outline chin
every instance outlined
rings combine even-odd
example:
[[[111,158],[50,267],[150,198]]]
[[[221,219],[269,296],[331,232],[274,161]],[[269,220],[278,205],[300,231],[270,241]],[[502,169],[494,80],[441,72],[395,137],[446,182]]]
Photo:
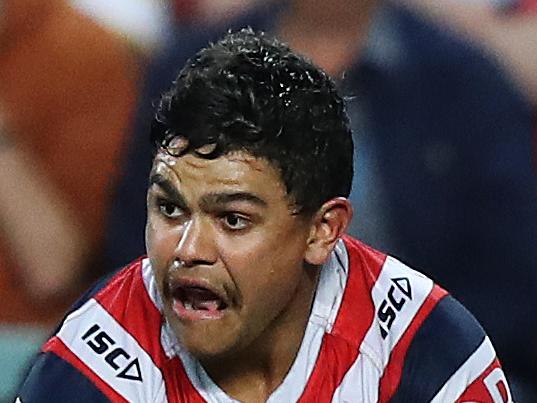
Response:
[[[227,334],[220,329],[211,329],[210,326],[195,326],[186,328],[180,324],[174,329],[182,346],[193,356],[200,361],[210,361],[227,357],[231,355],[238,350],[236,338],[231,335]]]
[[[218,343],[219,344],[213,343],[201,344],[199,340],[195,343],[184,343],[183,345],[190,354],[202,363],[220,362],[223,360],[233,356],[239,349],[229,346]]]

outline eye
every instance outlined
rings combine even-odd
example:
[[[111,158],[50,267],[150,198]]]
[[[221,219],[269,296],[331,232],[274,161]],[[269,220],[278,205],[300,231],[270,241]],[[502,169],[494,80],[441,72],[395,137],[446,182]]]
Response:
[[[172,219],[177,218],[183,214],[183,209],[182,209],[175,204],[170,202],[166,200],[158,200],[157,202],[158,208],[161,214],[168,218]]]
[[[222,220],[227,228],[231,230],[241,230],[247,228],[251,223],[251,221],[245,217],[236,213],[229,213],[222,216]]]

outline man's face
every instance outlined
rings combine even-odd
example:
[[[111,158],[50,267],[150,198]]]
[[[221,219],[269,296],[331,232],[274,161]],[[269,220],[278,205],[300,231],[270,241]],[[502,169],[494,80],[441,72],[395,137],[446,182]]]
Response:
[[[292,213],[290,202],[278,171],[266,161],[242,152],[235,152],[212,160],[200,158],[190,154],[177,158],[161,153],[155,157],[148,194],[148,220],[146,230],[147,249],[164,305],[164,314],[181,342],[193,355],[201,359],[211,359],[239,352],[256,341],[262,343],[265,338],[298,315],[305,315],[299,307],[304,306],[304,294],[300,289],[308,274],[303,265],[310,229],[310,220]]]

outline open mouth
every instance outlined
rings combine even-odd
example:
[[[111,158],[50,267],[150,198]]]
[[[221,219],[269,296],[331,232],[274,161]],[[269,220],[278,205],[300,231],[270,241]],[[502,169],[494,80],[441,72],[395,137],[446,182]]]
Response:
[[[173,305],[173,309],[180,319],[188,320],[209,319],[217,319],[222,317],[228,305],[218,294],[205,287],[196,285],[177,285],[172,291]]]
[[[215,311],[222,310],[227,308],[227,304],[215,293],[206,288],[195,286],[180,286],[174,290],[173,295],[174,299],[180,301],[187,310],[194,310]]]

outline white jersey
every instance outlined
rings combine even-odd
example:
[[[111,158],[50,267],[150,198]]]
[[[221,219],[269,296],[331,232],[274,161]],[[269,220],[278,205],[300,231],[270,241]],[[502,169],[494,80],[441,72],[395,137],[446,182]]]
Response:
[[[346,236],[336,247],[329,260],[322,268],[318,287],[303,340],[294,363],[282,383],[269,397],[268,402],[507,402],[512,400],[507,383],[491,343],[475,320],[462,306],[428,278],[393,259]],[[45,344],[21,390],[21,402],[62,401],[174,402],[236,402],[211,380],[203,368],[179,343],[163,319],[162,308],[149,259],[139,259],[109,279],[105,280],[79,302],[64,320],[56,334]]]

